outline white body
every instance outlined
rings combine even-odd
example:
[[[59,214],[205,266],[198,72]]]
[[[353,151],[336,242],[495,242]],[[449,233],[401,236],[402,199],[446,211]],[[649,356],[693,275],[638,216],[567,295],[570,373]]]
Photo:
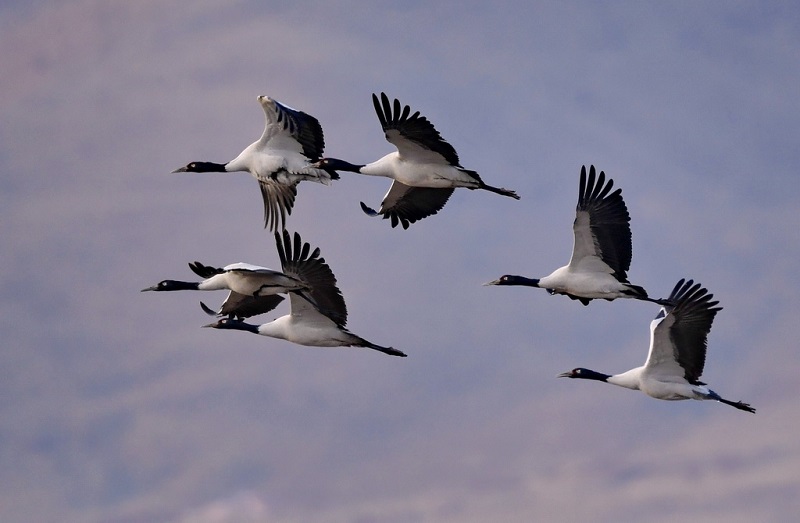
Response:
[[[193,162],[172,172],[248,172],[258,181],[264,206],[265,227],[277,232],[285,227],[286,215],[291,214],[297,192],[296,185],[305,180],[327,184],[338,176],[310,164],[321,156],[324,145],[323,131],[316,118],[291,108],[265,96],[259,96],[258,100],[264,112],[266,121],[263,133],[259,139],[247,147],[235,158],[225,164],[210,162]]]
[[[685,371],[675,358],[675,347],[670,336],[670,328],[675,322],[675,317],[662,308],[660,315],[650,323],[650,346],[647,359],[644,365],[616,375],[609,377],[606,382],[634,390],[639,390],[654,398],[665,400],[679,400],[692,399],[701,400],[710,399],[710,390],[704,386],[691,384],[685,378]]]
[[[613,299],[623,297],[629,297],[624,292],[628,287],[614,276],[614,271],[603,259],[591,229],[591,219],[590,212],[578,210],[573,226],[573,248],[569,264],[557,269],[547,276],[539,280],[539,287],[550,289],[558,293],[571,295],[594,299]]]
[[[300,289],[304,287],[301,281],[274,270],[245,263],[236,263],[224,267],[225,272],[206,279],[198,285],[198,290],[219,290],[226,289],[245,296],[264,296],[284,293],[290,290]]]
[[[692,280],[681,279],[676,285],[666,302],[670,304],[663,307],[650,325],[650,347],[645,364],[620,374],[610,375],[583,368],[577,368],[558,376],[602,381],[633,390],[639,390],[656,399],[672,401],[688,399],[717,401],[754,414],[755,409],[745,402],[724,399],[700,381],[705,363],[707,340],[715,315],[722,309],[717,301],[712,301],[713,295]]]
[[[360,341],[358,337],[341,328],[328,318],[314,309],[307,301],[300,297],[291,294],[290,298],[292,313],[278,318],[271,322],[259,326],[258,334],[289,341],[300,345],[324,347],[347,346],[356,344]]]
[[[315,181],[320,183],[329,184],[331,180],[329,174],[323,170],[309,166],[309,158],[304,155],[302,146],[278,120],[278,108],[274,100],[266,96],[259,96],[258,100],[264,110],[266,118],[265,130],[259,140],[253,143],[243,150],[237,157],[226,164],[226,170],[232,172],[241,171],[248,172],[261,182],[272,180],[283,185],[290,185],[305,180]]]
[[[481,184],[465,170],[451,165],[445,161],[442,156],[419,147],[415,148],[408,147],[413,151],[406,154],[395,152],[390,153],[378,160],[362,167],[359,172],[366,175],[378,176],[390,178],[404,185],[412,187],[447,188],[458,187],[466,187],[477,188]],[[406,140],[401,143],[411,143]]]
[[[629,297],[623,291],[628,288],[625,284],[618,281],[613,275],[609,267],[596,256],[581,258],[581,262],[577,267],[569,265],[557,269],[547,276],[540,279],[538,286],[542,288],[551,289],[558,294],[567,294],[594,299],[613,299],[623,297]]]
[[[608,377],[607,382],[615,385],[634,390],[639,390],[651,397],[663,400],[680,400],[693,399],[700,400],[709,399],[710,392],[708,387],[690,384],[681,376],[655,373],[642,366],[630,370],[624,373]]]

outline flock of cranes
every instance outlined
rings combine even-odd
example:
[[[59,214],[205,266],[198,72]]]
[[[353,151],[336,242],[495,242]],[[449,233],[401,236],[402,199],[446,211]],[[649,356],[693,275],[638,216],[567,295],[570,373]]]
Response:
[[[362,209],[368,216],[381,216],[404,228],[441,210],[456,188],[480,189],[519,200],[515,191],[486,184],[477,172],[462,167],[455,150],[425,117],[383,94],[371,98],[386,139],[398,149],[369,164],[358,164],[323,156],[324,140],[322,128],[316,118],[263,95],[258,98],[267,119],[263,135],[227,164],[196,160],[172,172],[249,172],[259,182],[264,206],[264,227],[274,233],[281,271],[239,262],[218,269],[195,262],[188,265],[203,280],[192,282],[165,280],[142,291],[229,290],[228,296],[216,311],[201,303],[203,310],[217,319],[204,327],[245,331],[309,346],[350,346],[370,348],[393,356],[405,357],[406,353],[368,341],[346,329],[347,309],[333,273],[318,249],[285,229],[301,180],[329,184],[343,171],[389,178],[393,180],[377,211],[361,202]],[[755,409],[746,403],[724,399],[700,380],[705,362],[707,339],[716,313],[722,309],[702,284],[680,279],[667,299],[651,298],[643,287],[627,281],[632,255],[630,217],[619,188],[612,192],[614,182],[593,167],[581,169],[572,254],[568,264],[539,279],[507,274],[484,285],[521,285],[545,289],[551,294],[561,294],[587,305],[594,299],[630,298],[660,304],[660,310],[650,327],[650,348],[644,365],[614,376],[579,367],[558,376],[601,381],[636,390],[661,400],[714,400],[754,414]],[[247,318],[274,310],[284,299],[283,295],[289,296],[290,313],[260,326],[243,321]]]

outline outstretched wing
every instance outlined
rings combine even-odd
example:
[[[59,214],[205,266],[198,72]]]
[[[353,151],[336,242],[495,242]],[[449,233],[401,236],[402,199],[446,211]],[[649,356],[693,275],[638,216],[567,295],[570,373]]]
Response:
[[[196,274],[201,277],[205,279],[211,278],[212,276],[226,272],[224,268],[220,268],[203,265],[202,263],[196,261],[189,264],[190,269]]]
[[[293,238],[288,231],[283,229],[282,233],[275,232],[276,245],[281,262],[282,269],[284,273],[302,281],[310,287],[309,295],[316,309],[343,328],[347,321],[347,308],[343,297],[337,285],[336,279],[329,266],[321,256],[319,248],[311,249],[310,244],[303,242],[299,234],[295,232]],[[299,297],[290,295],[291,306],[294,312],[296,303],[300,303]]]
[[[684,377],[690,384],[703,384],[699,380],[704,368],[707,346],[707,337],[717,312],[722,309],[706,289],[690,280],[680,279],[667,300],[675,305],[663,307],[651,326],[651,347],[645,367],[649,370],[656,369],[663,374],[662,370]]]
[[[259,181],[264,207],[264,227],[271,231],[276,232],[284,228],[286,221],[286,216],[291,214],[297,192],[297,183],[289,184],[284,184],[268,179]]]
[[[204,311],[211,315],[215,315],[221,317],[225,316],[233,318],[242,319],[257,315],[266,313],[276,308],[283,300],[283,296],[278,295],[258,296],[247,296],[231,291],[226,299],[223,303],[218,311],[214,311],[201,302],[201,306]]]
[[[610,179],[606,182],[603,170],[597,177],[594,166],[590,167],[588,180],[585,165],[581,170],[579,195],[576,211],[576,217],[573,225],[574,243],[570,266],[574,267],[584,263],[590,263],[593,256],[605,264],[619,281],[627,283],[627,271],[630,266],[632,254],[630,220],[627,208],[621,195],[621,189],[611,192],[614,181]]]
[[[459,158],[454,148],[442,138],[431,122],[417,112],[410,114],[410,106],[402,106],[396,98],[392,105],[385,93],[381,93],[379,101],[377,94],[372,95],[374,107],[387,140],[397,148],[401,157],[412,157],[431,162],[446,162],[455,166],[459,166]]]
[[[312,162],[322,157],[324,146],[324,137],[321,125],[316,118],[304,112],[297,110],[263,95],[259,99],[266,116],[266,123],[264,132],[260,140],[263,144],[275,149],[292,150],[300,152]]]
[[[442,209],[454,191],[454,188],[440,188],[410,187],[394,180],[377,211],[361,203],[362,210],[371,217],[380,215],[391,220],[392,227],[396,227],[400,222],[405,230],[416,221],[435,214]]]

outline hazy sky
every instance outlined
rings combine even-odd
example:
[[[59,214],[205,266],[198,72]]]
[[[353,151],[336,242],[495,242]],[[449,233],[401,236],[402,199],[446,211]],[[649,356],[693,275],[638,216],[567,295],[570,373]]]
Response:
[[[73,1],[4,2],[0,8],[0,271],[3,343],[0,352],[0,519],[5,522],[296,522],[677,521],[788,521],[800,513],[800,358],[797,329],[800,258],[800,96],[800,8],[792,2],[446,2],[231,2]],[[443,211],[404,230],[364,215],[357,202],[378,205],[390,182],[347,173],[330,186],[303,182],[287,227],[320,249],[339,280],[355,334],[408,353],[404,360],[364,349],[301,347],[251,334],[199,328],[209,321],[197,302],[218,306],[225,294],[138,292],[162,279],[193,279],[186,262],[220,265],[242,261],[278,268],[273,236],[264,230],[258,184],[247,174],[168,174],[191,160],[227,162],[261,134],[264,116],[255,98],[263,93],[316,116],[324,127],[327,155],[365,163],[393,150],[381,133],[369,96],[380,90],[422,112],[486,182],[518,191],[520,202],[483,191],[457,190]],[[713,402],[666,402],[601,383],[555,379],[577,365],[615,374],[644,363],[655,305],[629,300],[581,304],[537,289],[482,287],[505,272],[540,277],[568,261],[580,167],[593,164],[621,186],[633,221],[632,281],[663,297],[682,276],[702,282],[723,305],[710,336],[704,380],[725,398],[747,401],[758,409],[756,416]]]

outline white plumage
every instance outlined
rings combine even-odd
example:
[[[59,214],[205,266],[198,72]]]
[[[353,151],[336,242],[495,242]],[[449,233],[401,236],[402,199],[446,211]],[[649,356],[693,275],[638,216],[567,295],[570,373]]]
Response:
[[[519,199],[515,192],[485,184],[477,172],[461,167],[458,156],[454,148],[443,139],[431,123],[418,112],[411,114],[409,105],[403,107],[396,98],[392,105],[384,92],[380,99],[373,93],[373,104],[386,138],[397,150],[372,163],[359,165],[333,158],[324,158],[313,165],[331,171],[339,170],[390,178],[394,181],[377,211],[361,203],[364,212],[372,216],[380,215],[391,220],[392,228],[400,224],[405,228],[416,221],[437,213],[445,204],[456,187],[482,189]]]
[[[652,397],[664,400],[715,400],[732,406],[738,409],[754,413],[755,409],[746,403],[724,399],[699,380],[704,369],[708,337],[716,313],[722,309],[709,293],[698,283],[681,279],[674,288],[668,300],[672,305],[664,306],[650,325],[651,339],[647,360],[644,365],[616,375],[609,375],[583,368],[577,368],[559,375],[563,377],[602,381],[633,390],[639,390]]]
[[[539,279],[513,275],[505,275],[484,285],[518,285],[544,288],[552,294],[562,294],[581,301],[585,306],[593,299],[634,298],[662,304],[664,300],[650,299],[643,287],[628,282],[627,276],[632,256],[630,217],[621,194],[621,189],[611,192],[614,180],[605,181],[605,172],[596,175],[594,166],[590,167],[588,179],[585,166],[581,170],[578,202],[573,227],[574,244],[569,264],[557,269],[549,275]]]
[[[210,162],[192,162],[172,172],[249,172],[259,183],[263,199],[265,227],[277,232],[285,226],[286,215],[291,214],[297,192],[296,188],[299,182],[306,180],[327,184],[338,177],[336,171],[321,169],[309,164],[322,156],[324,145],[323,131],[317,119],[305,113],[292,108],[266,96],[259,96],[258,100],[264,111],[266,119],[265,128],[259,140],[245,148],[236,158],[225,164]]]
[[[204,310],[212,314],[240,318],[244,318],[268,312],[274,309],[284,298],[278,295],[296,291],[305,296],[310,302],[317,303],[311,292],[311,284],[302,280],[303,275],[310,275],[323,264],[324,260],[320,259],[318,249],[311,254],[297,250],[295,259],[288,266],[301,269],[288,274],[267,268],[246,263],[234,263],[221,268],[207,266],[197,261],[188,264],[194,273],[205,279],[198,282],[190,282],[171,280],[164,280],[141,291],[216,290],[229,290],[230,292],[218,311],[212,312],[202,303]]]
[[[345,303],[332,272],[323,259],[318,257],[318,248],[309,256],[310,247],[308,243],[302,243],[299,235],[295,232],[293,244],[289,232],[283,231],[283,238],[276,232],[276,242],[284,273],[297,278],[307,284],[311,288],[308,292],[313,300],[314,304],[297,292],[289,292],[290,314],[278,318],[271,322],[260,325],[249,324],[229,317],[205,326],[220,329],[242,330],[265,336],[286,340],[300,345],[325,347],[346,346],[366,347],[394,356],[406,356],[404,353],[391,347],[379,346],[346,330],[347,312]],[[305,262],[309,258],[316,260],[314,264]]]

